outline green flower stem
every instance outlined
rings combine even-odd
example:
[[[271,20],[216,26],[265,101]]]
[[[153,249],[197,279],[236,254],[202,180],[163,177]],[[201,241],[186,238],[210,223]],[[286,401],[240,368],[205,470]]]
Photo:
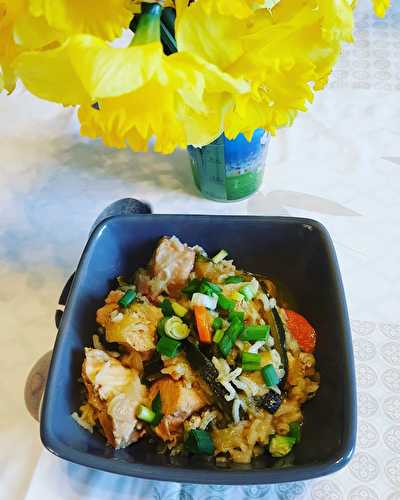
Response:
[[[132,41],[131,46],[134,46],[148,44],[154,42],[160,41],[160,20],[162,9],[161,5],[157,3],[142,3],[141,7],[142,11],[140,15],[136,31]]]

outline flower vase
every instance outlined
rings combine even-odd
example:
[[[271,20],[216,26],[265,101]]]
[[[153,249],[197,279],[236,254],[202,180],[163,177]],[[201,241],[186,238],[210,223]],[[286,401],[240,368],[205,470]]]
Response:
[[[224,202],[241,200],[250,196],[256,192],[262,183],[270,136],[262,129],[257,129],[249,142],[242,133],[234,139],[229,141],[223,134],[210,144],[199,148],[191,146],[188,147],[194,181],[201,194],[208,199]]]

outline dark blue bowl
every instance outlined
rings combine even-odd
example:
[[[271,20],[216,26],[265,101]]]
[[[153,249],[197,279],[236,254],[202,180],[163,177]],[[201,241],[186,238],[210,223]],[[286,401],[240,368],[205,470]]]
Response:
[[[327,232],[321,224],[307,219],[276,217],[243,217],[168,215],[134,215],[109,218],[99,225],[92,235],[83,253],[73,282],[55,346],[43,406],[41,424],[41,437],[45,446],[57,456],[83,465],[116,473],[152,479],[184,482],[218,484],[248,484],[296,481],[317,477],[340,470],[350,459],[354,450],[356,434],[356,396],[352,342],[343,287],[333,245]],[[318,330],[317,360],[321,375],[321,387],[316,397],[304,406],[304,429],[301,443],[297,447],[293,464],[289,468],[278,462],[272,462],[267,458],[258,459],[250,465],[215,465],[212,460],[201,457],[183,458],[157,454],[153,446],[143,441],[123,450],[116,451],[106,445],[102,438],[79,427],[69,415],[79,407],[79,379],[83,355],[83,347],[91,344],[91,335],[96,330],[95,313],[118,275],[131,275],[138,267],[147,263],[158,240],[162,235],[175,235],[188,244],[199,244],[212,254],[222,248],[227,248],[239,267],[257,273],[265,274],[288,287],[297,301],[298,309]]]

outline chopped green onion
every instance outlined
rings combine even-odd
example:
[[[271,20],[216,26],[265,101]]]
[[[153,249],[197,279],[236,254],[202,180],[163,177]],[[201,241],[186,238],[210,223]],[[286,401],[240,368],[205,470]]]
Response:
[[[232,349],[238,337],[242,331],[244,327],[243,323],[237,318],[235,318],[229,327],[225,332],[223,337],[218,344],[219,349],[223,356],[226,357]]]
[[[197,291],[198,291],[199,288],[201,283],[201,280],[197,279],[194,279],[190,281],[187,286],[182,289],[182,293],[183,293],[190,296]]]
[[[244,295],[237,291],[234,291],[231,295],[231,299],[232,299],[239,302],[244,299]]]
[[[272,364],[268,364],[261,369],[261,372],[263,376],[266,385],[269,387],[276,385],[279,383],[279,376],[278,376],[274,367]]]
[[[224,331],[221,329],[217,329],[213,338],[213,342],[218,344],[220,342],[224,335]]]
[[[237,318],[241,320],[241,321],[245,321],[244,320],[245,313],[242,311],[231,311],[228,316],[228,320],[231,321],[235,318]]]
[[[218,307],[225,310],[231,310],[235,307],[235,303],[234,301],[229,299],[221,293],[218,297]]]
[[[137,418],[146,422],[151,423],[153,422],[156,416],[156,413],[145,406],[143,405],[139,405],[137,411],[137,415],[136,413]]]
[[[165,334],[165,324],[168,318],[167,317],[163,317],[158,323],[157,328],[157,333],[160,337]]]
[[[192,429],[189,433],[187,438],[185,442],[185,446],[188,451],[192,453],[198,454],[202,454],[211,455],[214,453],[214,445],[210,434],[206,431],[199,429]]]
[[[167,336],[162,336],[159,340],[156,347],[157,352],[168,357],[173,357],[177,355],[181,347],[181,343],[178,341],[171,338]]]
[[[204,279],[203,279],[199,287],[198,291],[207,295],[217,294],[221,293],[222,289],[219,286]]]
[[[255,371],[260,369],[261,361],[261,356],[258,354],[246,352],[242,352],[242,369],[245,371]]]
[[[175,314],[172,305],[171,301],[167,299],[163,299],[165,300],[161,303],[161,309],[164,316],[169,317],[174,315]]]
[[[164,415],[163,416],[162,409],[162,404],[160,392],[159,391],[154,399],[153,398],[152,405],[152,410],[155,414],[155,416],[152,422],[151,422],[153,426],[156,426],[160,422]]]
[[[137,292],[134,290],[128,290],[118,302],[118,305],[125,308],[129,306],[135,299],[137,295]]]
[[[289,435],[294,438],[296,439],[296,443],[299,443],[301,439],[301,424],[298,422],[293,422],[289,424]]]
[[[235,284],[240,283],[244,281],[242,277],[237,275],[233,275],[235,276],[231,276],[227,277],[224,281],[224,284]]]
[[[176,302],[172,302],[172,308],[175,314],[180,317],[184,317],[188,311],[188,309],[181,305]]]
[[[226,250],[222,249],[211,259],[214,264],[216,264],[223,260],[228,254],[228,252]]]
[[[223,319],[220,317],[216,317],[213,321],[212,326],[214,330],[217,330],[222,328],[223,324]]]
[[[254,296],[254,291],[252,287],[248,285],[246,285],[240,289],[240,293],[244,296],[247,301],[251,301]]]
[[[202,293],[196,292],[192,295],[191,304],[192,306],[199,305],[201,305],[211,310],[215,310],[217,306],[218,301],[218,297],[217,295],[213,293],[209,295]]]
[[[266,340],[269,334],[270,330],[270,325],[254,325],[252,326],[246,326],[240,336],[240,340],[253,342],[254,341]]]
[[[176,316],[172,316],[166,320],[164,327],[165,332],[167,336],[175,340],[182,340],[189,336],[189,327],[184,323],[183,323],[182,319]]]
[[[269,446],[269,450],[270,454],[274,457],[281,457],[287,455],[291,450],[296,442],[296,438],[289,436],[284,436],[276,435],[272,437]]]

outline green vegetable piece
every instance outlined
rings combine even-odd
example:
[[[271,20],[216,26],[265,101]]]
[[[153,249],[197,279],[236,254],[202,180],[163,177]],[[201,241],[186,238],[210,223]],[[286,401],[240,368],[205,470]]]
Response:
[[[269,446],[269,450],[270,454],[274,457],[282,457],[286,455],[291,451],[293,447],[296,442],[296,438],[290,436],[286,436],[274,435],[270,441]]]
[[[224,335],[224,331],[221,329],[217,329],[213,338],[213,342],[218,344],[222,339]]]
[[[301,426],[300,422],[293,422],[289,424],[289,434],[290,436],[295,438],[296,439],[296,443],[299,443],[301,439]]]
[[[228,252],[226,250],[222,249],[211,259],[214,264],[216,264],[223,260],[228,254]]]
[[[242,276],[234,275],[235,276],[231,276],[227,277],[224,281],[224,284],[235,284],[240,283],[244,281]]]
[[[171,316],[173,317],[167,318],[164,326],[165,334],[169,337],[176,340],[182,340],[188,336],[190,332],[189,327],[184,323],[183,323],[182,319],[177,316]]]
[[[185,442],[185,446],[188,451],[195,454],[199,454],[212,455],[214,452],[214,445],[210,434],[206,431],[199,429],[192,429],[189,433],[187,438]]]
[[[238,337],[242,331],[244,327],[243,323],[237,318],[234,319],[227,330],[226,330],[224,335],[222,339],[219,343],[218,346],[222,355],[226,357],[232,349]]]
[[[260,355],[255,353],[243,352],[242,355],[242,369],[245,371],[255,371],[260,369],[261,360],[261,356]]]
[[[160,306],[164,316],[166,317],[170,317],[174,315],[175,313],[170,300],[166,299],[164,299]]]
[[[180,342],[169,337],[165,335],[163,335],[159,340],[156,347],[157,352],[168,357],[173,357],[177,355],[181,347],[181,343]]]
[[[190,296],[194,293],[198,291],[201,284],[201,280],[197,279],[194,279],[190,281],[187,286],[182,289],[182,292],[185,294]]]
[[[219,317],[216,317],[213,321],[212,326],[214,330],[217,330],[222,328],[223,324],[223,319]]]
[[[202,293],[208,295],[216,294],[220,294],[222,289],[219,286],[204,279],[203,279],[198,289],[199,293]]]
[[[154,399],[153,398],[152,405],[152,410],[155,414],[155,416],[152,422],[152,425],[155,426],[160,422],[164,415],[163,416],[162,409],[162,403],[160,393],[159,391]]]
[[[129,306],[135,299],[137,295],[137,292],[134,290],[128,290],[118,302],[118,305],[125,308]]]
[[[266,385],[269,387],[279,384],[279,380],[280,380],[273,365],[272,364],[268,364],[261,369],[261,372],[263,376]]]
[[[240,321],[244,321],[244,317],[245,313],[242,311],[231,311],[228,316],[228,320],[231,321],[233,321],[234,318],[238,318]]]
[[[225,296],[221,293],[220,293],[218,297],[218,301],[217,305],[222,309],[230,311],[231,310],[235,307],[235,302],[232,300],[231,300]]]
[[[254,294],[252,288],[248,285],[246,285],[239,290],[241,294],[245,297],[246,301],[251,301],[254,296]]]
[[[246,326],[240,336],[240,340],[246,341],[253,342],[261,340],[266,340],[269,334],[270,330],[270,325],[254,325],[252,326]]]
[[[145,406],[143,405],[139,405],[137,411],[137,418],[146,422],[151,423],[153,422],[156,416],[156,413]]]
[[[157,329],[157,333],[159,337],[160,337],[165,334],[165,324],[168,318],[169,317],[164,317],[158,322]]]

